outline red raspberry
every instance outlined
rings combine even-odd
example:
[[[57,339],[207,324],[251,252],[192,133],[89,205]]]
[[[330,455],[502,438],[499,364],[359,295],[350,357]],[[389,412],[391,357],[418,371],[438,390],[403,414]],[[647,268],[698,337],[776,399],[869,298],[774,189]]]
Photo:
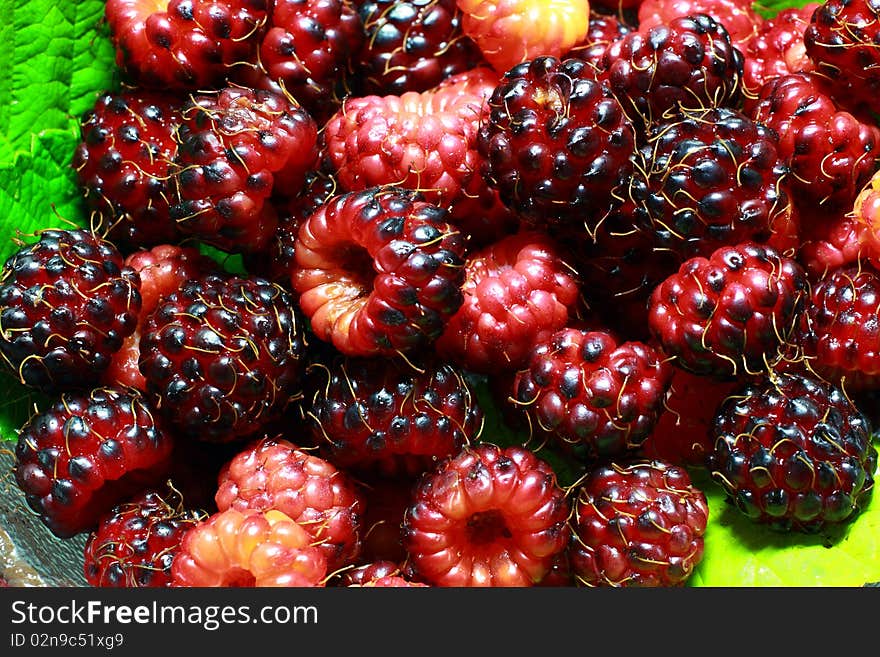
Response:
[[[421,92],[433,88],[449,77],[472,69],[482,61],[481,51],[462,31],[461,22],[462,15],[454,0],[355,0],[366,38],[358,56],[359,64],[356,77],[357,95],[401,95],[406,92]]]
[[[260,251],[266,247],[278,222],[273,208],[267,200],[274,191],[302,189],[306,175],[317,163],[317,124],[300,106],[273,92],[227,86],[219,91],[193,96],[183,111],[183,123],[178,132],[180,144],[172,173],[173,204],[170,213],[183,233],[230,252]]]
[[[141,307],[140,278],[132,268],[124,265],[123,256],[113,244],[83,230],[46,229],[40,232],[36,242],[24,245],[4,262],[0,277],[0,363],[25,385],[47,393],[88,387],[97,383],[124,339],[135,331]]]
[[[118,503],[147,487],[155,485],[168,473],[173,442],[153,413],[146,399],[135,389],[107,387],[94,389],[87,393],[67,392],[46,409],[32,415],[19,431],[16,452],[15,478],[28,503],[54,535],[63,538],[92,530],[102,516]]]
[[[361,548],[364,502],[352,479],[345,473],[327,461],[304,451],[281,437],[258,439],[242,449],[220,472],[215,499],[219,512],[231,508],[244,512],[249,510],[264,511],[276,509],[304,528],[312,537],[312,545],[318,546],[325,554],[329,571],[352,564],[358,556]]]
[[[525,362],[534,344],[567,324],[579,300],[578,282],[570,267],[563,261],[561,248],[551,238],[537,231],[524,231],[504,238],[466,257],[464,268],[464,301],[460,309],[452,316],[435,346],[440,356],[469,370],[485,374],[516,370]]]
[[[733,45],[742,51],[744,45],[763,23],[763,19],[753,8],[751,0],[643,0],[638,8],[638,22],[640,31],[646,31],[658,25],[666,24],[679,17],[697,14],[707,14],[723,25],[730,35]]]
[[[255,60],[257,46],[263,33],[270,4],[267,0],[106,0],[105,17],[110,29],[111,40],[116,50],[116,63],[133,85],[165,89],[202,89],[221,84],[232,69],[241,63]]]
[[[693,485],[686,469],[660,461],[636,460],[597,466],[578,487],[572,522],[571,563],[579,586],[647,587],[671,587],[684,585],[703,558],[704,542],[709,511],[705,494]]]
[[[820,280],[839,267],[865,259],[871,254],[869,227],[852,212],[848,212],[842,209],[806,208],[798,208],[798,213],[801,217],[803,233],[803,238],[798,251],[797,257],[808,273],[812,281]]]
[[[370,580],[362,584],[354,584],[348,585],[354,587],[428,587],[429,585],[418,582],[412,582],[400,576],[386,576]]]
[[[306,529],[277,510],[240,512],[233,508],[214,515],[192,527],[184,534],[179,550],[172,564],[172,587],[323,587],[327,571],[326,558],[322,548],[312,545],[313,537]]]
[[[180,102],[176,95],[133,89],[117,93],[107,92],[100,95],[91,109],[83,115],[80,124],[80,140],[72,159],[78,182],[93,213],[92,222],[95,228],[119,246],[131,248],[175,241],[179,237],[176,225],[169,217],[168,171],[177,151],[175,134],[181,119],[178,106]]]
[[[695,374],[715,377],[723,380],[761,371],[780,360],[809,296],[809,285],[803,268],[794,260],[765,245],[745,243],[739,245],[719,248],[708,257],[694,257],[685,262],[680,269],[657,287],[651,297],[649,309],[649,328],[664,350],[676,365]]]
[[[567,328],[556,332],[534,346],[527,365],[515,374],[512,387],[512,401],[525,410],[535,433],[547,433],[564,448],[584,460],[621,456],[638,448],[649,436],[663,410],[663,402],[671,381],[672,369],[658,350],[639,342],[620,343],[608,332]]]
[[[457,0],[458,7],[463,12],[462,31],[477,44],[486,59],[500,74],[525,61],[541,56],[559,57],[584,40],[588,30],[589,14],[589,0]]]
[[[524,221],[539,227],[555,224],[586,225],[591,232],[609,210],[611,195],[631,177],[635,138],[633,127],[622,106],[605,83],[597,80],[595,69],[584,61],[574,58],[562,61],[543,56],[516,66],[507,72],[488,100],[488,110],[480,129],[477,143],[484,158],[484,176],[489,184],[498,190],[503,203],[519,214]]]
[[[841,108],[824,90],[826,83],[815,74],[797,73],[773,78],[762,87],[749,113],[750,118],[774,130],[779,138],[778,152],[790,171],[787,181],[793,197],[801,206],[815,203],[851,208],[858,192],[868,181],[876,169],[880,150],[880,127],[864,122]]]
[[[632,32],[636,29],[616,15],[610,14],[598,13],[591,8],[589,16],[588,31],[586,36],[582,42],[576,45],[567,53],[561,56],[560,59],[567,59],[575,56],[598,68],[607,47]]]
[[[148,250],[137,251],[126,257],[125,264],[137,272],[141,280],[140,289],[142,301],[137,330],[123,340],[122,347],[113,354],[109,365],[102,378],[103,383],[110,385],[124,385],[146,391],[146,381],[139,369],[140,342],[143,319],[152,312],[162,298],[176,291],[186,280],[197,278],[204,273],[220,271],[220,265],[211,258],[202,254],[194,247],[163,244]]]
[[[712,430],[715,446],[708,463],[713,478],[724,490],[730,502],[749,519],[777,530],[813,533],[852,520],[871,500],[878,453],[871,443],[870,423],[837,386],[811,377],[774,373],[736,391],[719,409]]]
[[[346,470],[363,472],[378,471],[385,477],[416,476],[433,467],[434,463],[455,453],[478,436],[483,416],[474,392],[458,369],[445,363],[428,363],[415,366],[396,360],[384,360],[338,358],[318,366],[313,385],[315,392],[304,402],[313,441],[320,446],[329,461]]]
[[[549,570],[556,556],[566,549],[570,534],[567,520],[570,511],[565,492],[557,482],[555,473],[549,465],[530,451],[519,447],[502,448],[490,443],[482,443],[466,448],[423,476],[414,493],[413,501],[405,516],[403,527],[403,541],[416,576],[420,581],[437,586],[531,586],[540,582]]]
[[[97,528],[88,536],[84,550],[84,576],[92,587],[168,587],[171,582],[171,566],[184,532],[203,518],[199,513],[184,508],[182,500],[172,488],[166,493],[151,489],[125,502],[120,503],[102,518]]]
[[[140,346],[140,369],[147,382],[147,390],[159,410],[181,435],[200,440],[227,442],[258,431],[280,415],[299,390],[304,344],[304,322],[287,292],[279,286],[258,278],[246,278],[223,274],[208,274],[186,282],[174,293],[164,298],[144,321]]]
[[[792,210],[782,184],[787,174],[775,132],[733,109],[715,108],[695,111],[684,110],[680,116],[649,128],[646,145],[641,148],[639,168],[648,175],[643,184],[641,177],[635,177],[631,191],[633,198],[641,204],[647,216],[646,228],[653,231],[659,247],[668,248],[682,257],[707,256],[721,246],[748,241],[766,241],[779,223],[785,223]]]
[[[330,199],[307,219],[299,228],[295,248],[295,264],[291,277],[293,289],[298,293],[300,306],[309,319],[315,335],[349,356],[389,355],[421,349],[433,342],[462,303],[464,239],[447,221],[447,213],[438,206],[426,202],[418,192],[389,187],[342,194]]]
[[[674,18],[667,23],[629,33],[609,46],[599,62],[600,78],[605,81],[621,103],[630,120],[638,124],[649,124],[667,119],[681,108],[700,109],[708,107],[734,107],[740,102],[743,59],[741,52],[732,45],[729,34],[722,24],[704,13]]]
[[[390,561],[375,561],[341,572],[336,582],[336,586],[363,586],[380,579],[387,578],[402,578],[401,570],[398,564]]]
[[[802,7],[792,7],[784,9],[772,18],[765,19],[752,36],[739,46],[744,56],[743,85],[747,99],[755,97],[765,83],[776,77],[796,73],[804,73],[812,71],[814,67],[812,61],[807,55],[804,40],[804,33],[814,11],[820,4],[810,1]]]
[[[847,212],[846,217],[855,224],[856,242],[861,246],[860,253],[865,259],[876,266],[880,266],[880,173],[875,172],[858,193],[853,204],[851,212]]]

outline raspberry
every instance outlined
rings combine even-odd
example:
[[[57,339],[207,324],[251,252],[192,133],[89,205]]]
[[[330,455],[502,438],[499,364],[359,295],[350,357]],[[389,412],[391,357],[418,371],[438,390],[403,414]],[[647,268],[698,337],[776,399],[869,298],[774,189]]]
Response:
[[[236,508],[217,513],[188,530],[184,535],[172,566],[172,587],[321,587],[327,574],[326,558],[321,548],[311,545],[313,538],[305,529],[278,510],[240,512]]]
[[[813,281],[819,280],[839,267],[867,258],[871,252],[869,229],[866,224],[851,212],[833,208],[814,208],[809,210],[805,208],[798,208],[803,226],[803,238],[798,251],[797,258],[803,265]]]
[[[225,77],[240,63],[255,60],[257,46],[263,33],[270,3],[264,0],[106,0],[105,17],[110,29],[110,37],[116,51],[116,64],[133,85],[163,89],[182,89],[193,90],[213,87],[222,83]]]
[[[880,172],[875,172],[867,182],[858,192],[854,201],[851,212],[847,213],[846,217],[856,225],[856,243],[862,247],[861,251],[866,259],[873,264],[880,264],[880,192]]]
[[[742,50],[744,45],[762,25],[763,19],[753,10],[751,0],[643,0],[638,8],[638,19],[639,29],[644,32],[658,25],[666,24],[679,17],[697,14],[706,14],[722,24],[730,35],[733,45]]]
[[[876,169],[880,150],[880,128],[860,120],[840,107],[824,90],[825,82],[814,74],[800,73],[776,77],[767,82],[761,89],[749,115],[752,119],[774,130],[779,138],[778,152],[790,171],[787,181],[793,197],[801,204],[819,203],[851,208],[858,192],[868,181]]]
[[[649,129],[646,144],[640,151],[640,168],[647,176],[643,189],[637,177],[631,193],[647,213],[647,228],[653,231],[659,247],[668,248],[685,259],[694,256],[707,256],[721,246],[748,241],[765,241],[771,236],[777,223],[784,222],[791,211],[789,197],[780,187],[787,173],[774,132],[735,109],[716,108],[696,111],[684,110],[679,118],[657,124]]]
[[[432,343],[462,303],[464,239],[447,221],[447,214],[442,208],[424,201],[418,192],[389,187],[342,194],[331,198],[301,225],[296,241],[295,262],[291,277],[293,289],[300,295],[300,306],[310,320],[314,334],[347,355],[360,356],[387,355],[421,349]]]
[[[301,107],[272,92],[227,86],[219,91],[193,96],[183,111],[183,122],[178,132],[180,144],[172,172],[173,205],[170,212],[181,231],[225,251],[236,252],[259,251],[266,247],[278,222],[273,208],[267,200],[274,190],[300,190],[307,174],[317,163],[317,124]]]
[[[203,518],[199,513],[184,508],[182,500],[173,489],[164,494],[157,489],[151,489],[125,502],[120,503],[102,518],[97,528],[88,536],[84,550],[84,576],[92,587],[168,587],[171,582],[171,566],[184,532]]]
[[[852,520],[870,500],[878,455],[872,444],[869,423],[837,386],[810,377],[776,373],[745,386],[725,402],[718,411],[712,430],[715,446],[707,461],[713,478],[720,484],[730,502],[749,519],[777,530],[812,533]]]
[[[525,61],[541,56],[559,57],[584,40],[588,30],[589,16],[589,0],[456,0],[462,12],[462,31],[477,44],[486,59],[500,74]]]
[[[765,83],[776,77],[796,73],[804,73],[812,71],[814,67],[812,61],[807,55],[804,40],[804,32],[818,3],[810,2],[801,7],[785,8],[772,18],[765,19],[752,36],[739,46],[744,55],[743,85],[747,99],[755,97]]]
[[[314,442],[321,446],[328,460],[346,470],[362,472],[377,471],[387,478],[419,475],[440,460],[457,452],[479,434],[483,415],[472,388],[456,368],[445,363],[422,364],[417,371],[412,365],[395,360],[384,360],[379,364],[370,359],[338,358],[318,368],[327,373],[325,378],[316,373],[315,394],[303,404],[310,420],[310,429]]]
[[[98,97],[93,107],[83,115],[80,124],[80,141],[75,150],[72,161],[78,182],[93,213],[92,222],[96,230],[121,247],[131,248],[175,241],[179,237],[176,225],[169,217],[168,170],[178,150],[174,135],[181,120],[176,95],[133,89],[119,93],[105,92]]]
[[[663,409],[663,402],[670,384],[672,369],[657,350],[640,342],[619,342],[608,332],[567,328],[556,332],[534,346],[527,365],[516,373],[512,386],[514,402],[526,411],[534,431],[548,434],[563,447],[585,460],[621,456],[638,448],[649,436]]]
[[[135,270],[141,279],[140,290],[142,302],[137,329],[124,339],[121,348],[113,354],[110,364],[103,374],[102,382],[107,385],[124,385],[146,391],[146,381],[139,369],[140,342],[143,319],[152,312],[162,298],[174,292],[187,280],[195,278],[204,273],[219,271],[220,265],[208,256],[204,256],[194,247],[163,244],[154,247],[150,250],[135,251],[125,259],[125,264]]]
[[[578,283],[574,274],[562,258],[561,248],[551,238],[537,231],[522,231],[470,254],[465,258],[463,291],[464,301],[460,309],[452,316],[435,346],[439,356],[469,370],[483,374],[515,371],[526,361],[533,344],[566,325],[579,299]]]
[[[153,413],[146,399],[137,390],[117,387],[104,387],[85,392],[65,392],[49,407],[32,415],[19,431],[16,452],[15,478],[29,505],[56,537],[65,538],[94,529],[101,517],[115,505],[143,489],[156,484],[168,473],[173,442]]]
[[[428,587],[429,585],[418,582],[412,582],[400,576],[386,576],[370,580],[362,584],[353,584],[348,586],[359,587]]]
[[[847,392],[876,388],[880,383],[880,335],[878,331],[878,299],[880,295],[880,273],[867,263],[859,262],[835,269],[814,284],[799,327],[799,342],[810,369],[829,381],[844,388]]]
[[[524,221],[540,228],[549,224],[586,224],[589,232],[607,212],[610,197],[631,175],[635,140],[633,127],[622,106],[605,83],[598,81],[594,67],[579,59],[560,60],[543,56],[516,66],[508,71],[489,99],[487,115],[480,128],[477,144],[484,159],[484,175],[488,183],[499,191],[502,202],[519,214]]]
[[[341,573],[336,583],[337,586],[364,586],[370,584],[375,581],[386,578],[398,578],[403,579],[400,568],[396,563],[389,561],[377,561],[367,563],[363,565],[347,570]]]
[[[805,271],[794,259],[779,254],[773,247],[749,243],[719,248],[708,257],[697,256],[686,261],[677,272],[658,286],[652,294],[649,309],[649,328],[665,352],[677,366],[698,375],[711,376],[724,380],[761,371],[780,360],[809,296],[809,287]]]
[[[215,499],[219,512],[232,508],[244,512],[249,510],[266,511],[273,509],[280,511],[299,524],[312,536],[312,544],[321,548],[326,557],[328,570],[333,570],[351,564],[360,555],[364,501],[349,476],[327,461],[304,451],[281,437],[258,439],[243,448],[220,472]]]
[[[549,570],[556,556],[566,549],[570,534],[567,519],[570,511],[565,492],[557,482],[555,473],[549,465],[530,451],[519,447],[502,448],[490,443],[481,443],[465,449],[424,474],[414,493],[412,504],[406,513],[403,525],[403,541],[417,579],[436,586],[530,586],[539,583]]]
[[[581,59],[598,68],[606,49],[613,43],[621,39],[635,29],[629,23],[625,22],[617,15],[598,13],[591,8],[589,16],[588,30],[583,42],[576,45],[569,51],[559,58],[563,60],[574,57]]]
[[[113,354],[122,347],[123,340],[134,332],[141,307],[139,276],[132,268],[124,265],[123,256],[114,245],[87,231],[47,229],[40,232],[37,241],[20,247],[18,251],[7,259],[0,274],[0,355],[6,368],[17,375],[22,384],[49,393],[95,385],[109,365]]]
[[[358,57],[357,82],[358,95],[401,95],[406,92],[421,92],[433,88],[447,78],[469,70],[481,63],[482,55],[476,44],[464,35],[461,26],[462,15],[454,0],[355,0],[366,37]]]
[[[304,351],[304,324],[288,293],[282,288],[263,279],[221,274],[207,274],[185,282],[175,293],[164,298],[144,321],[140,346],[140,369],[147,382],[147,390],[159,410],[180,434],[199,440],[227,442],[260,430],[279,415],[298,391],[302,369],[301,362]]]
[[[684,585],[703,558],[705,534],[709,511],[705,494],[694,486],[685,468],[659,461],[636,460],[597,466],[578,487],[572,522],[571,564],[579,586],[671,587]]]
[[[740,100],[742,89],[743,56],[732,44],[729,34],[722,24],[704,13],[675,18],[667,23],[629,33],[609,46],[598,64],[601,75],[620,102],[630,119],[638,124],[650,124],[660,120],[667,120],[681,108],[700,109],[708,107],[735,107]]]

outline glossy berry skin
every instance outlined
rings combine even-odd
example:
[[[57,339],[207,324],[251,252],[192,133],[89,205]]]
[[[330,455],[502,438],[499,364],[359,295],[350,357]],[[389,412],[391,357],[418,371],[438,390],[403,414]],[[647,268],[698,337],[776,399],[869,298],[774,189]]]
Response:
[[[240,512],[235,509],[228,509],[211,516],[188,530],[184,535],[177,555],[172,565],[172,587],[322,587],[327,573],[326,557],[319,547],[312,545],[313,537],[300,525],[278,510]]]
[[[419,193],[399,188],[372,188],[364,191],[341,194],[329,200],[304,222],[298,231],[291,283],[299,298],[299,305],[310,321],[315,335],[349,356],[389,355],[422,349],[434,342],[462,302],[461,286],[464,276],[463,260],[465,245],[462,236],[448,223],[446,210],[423,200]]]
[[[869,422],[853,405],[840,388],[815,377],[790,374],[774,374],[747,385],[731,396],[719,409],[712,430],[715,446],[707,461],[711,473],[736,508],[754,522],[779,530],[812,533],[852,520],[870,501],[877,464],[877,450],[872,446]]]
[[[643,0],[639,5],[637,14],[639,29],[645,31],[649,30],[655,26],[668,23],[676,18],[697,14],[707,14],[725,27],[734,45],[740,49],[742,44],[748,40],[760,26],[764,20],[754,10],[750,0]]]
[[[443,362],[421,364],[419,370],[401,360],[383,360],[380,364],[368,359],[338,358],[314,368],[314,393],[303,402],[313,442],[319,446],[329,461],[348,471],[363,473],[378,472],[385,478],[402,478],[418,476],[478,437],[482,424],[483,414],[474,392],[459,369]]]
[[[239,63],[255,61],[258,44],[263,34],[271,2],[264,0],[106,0],[105,16],[116,53],[116,64],[131,85],[159,89],[196,90],[218,86]]]
[[[737,107],[742,93],[743,56],[734,46],[725,27],[704,13],[675,18],[668,23],[632,32],[609,46],[600,61],[601,78],[606,81],[631,120],[641,125],[668,119],[681,108],[700,109],[707,107]]]
[[[621,456],[636,450],[649,435],[663,410],[663,402],[671,381],[672,369],[660,352],[648,345],[637,342],[620,343],[608,332],[566,328],[535,345],[525,368],[517,372],[513,381],[512,400],[529,415],[532,430],[538,435],[546,433],[566,450],[585,460]]]
[[[182,501],[171,493],[163,493],[158,489],[150,489],[127,501],[121,502],[102,518],[97,528],[88,536],[84,550],[84,576],[91,587],[158,588],[171,586],[171,566],[184,532],[203,518],[201,513],[183,508]]]
[[[543,233],[527,230],[503,238],[467,256],[464,264],[463,304],[449,320],[436,345],[437,352],[441,357],[469,370],[485,374],[515,371],[525,362],[534,344],[565,325],[574,314],[579,298],[577,277],[566,263],[563,250],[555,241]]]
[[[401,95],[406,92],[421,92],[433,88],[448,77],[470,70],[482,62],[482,55],[475,43],[461,31],[462,14],[454,0],[354,0],[363,28],[365,39],[358,55],[357,74],[355,80],[357,95]]]
[[[589,17],[588,31],[585,39],[561,57],[561,59],[576,57],[598,67],[607,48],[613,43],[621,39],[636,29],[613,13],[601,13],[591,10]]]
[[[830,208],[798,208],[802,224],[802,239],[797,252],[797,259],[805,268],[812,282],[816,282],[840,267],[863,260],[870,261],[872,252],[870,227],[864,220],[864,205],[859,205],[858,200],[864,191],[870,189],[870,183],[857,198],[857,204],[850,210]]]
[[[66,538],[94,529],[100,518],[114,506],[144,488],[157,484],[169,471],[173,440],[144,397],[137,390],[118,387],[104,387],[85,392],[68,392],[42,411],[35,413],[19,430],[16,448],[15,479],[29,506],[56,537]]]
[[[791,212],[790,200],[781,185],[787,174],[775,133],[736,110],[725,107],[694,111],[683,111],[680,116],[649,128],[647,142],[640,150],[640,169],[648,175],[642,189],[640,176],[636,178],[631,190],[634,199],[641,204],[648,217],[644,227],[654,232],[659,245],[671,250],[684,259],[694,256],[707,256],[721,246],[748,241],[765,241]]]
[[[587,224],[588,230],[593,229],[610,206],[610,197],[631,175],[635,140],[634,129],[622,106],[606,84],[597,80],[595,68],[576,58],[561,61],[552,57],[542,56],[516,66],[506,73],[488,100],[488,109],[478,135],[479,151],[485,159],[483,173],[487,182],[499,192],[502,202],[519,214],[524,222],[540,227],[555,224]]]
[[[106,92],[100,95],[92,108],[83,115],[80,124],[80,141],[74,152],[72,163],[78,182],[93,213],[92,222],[94,229],[121,247],[129,249],[176,241],[179,236],[176,225],[169,216],[169,201],[168,172],[177,151],[176,130],[181,120],[178,97],[168,93],[132,89],[118,93]]]
[[[312,542],[324,552],[330,571],[353,564],[359,555],[363,536],[362,518],[364,513],[364,501],[353,480],[345,473],[326,460],[305,451],[280,436],[262,438],[248,444],[224,466],[219,475],[215,500],[219,512],[231,508],[244,512],[248,510],[266,511],[273,509],[280,511],[299,524],[312,536]]]
[[[213,442],[227,442],[258,431],[280,415],[299,390],[304,344],[304,323],[285,289],[262,279],[222,274],[208,274],[184,283],[178,291],[166,297],[145,320],[142,331],[139,367],[147,383],[147,391],[158,409],[182,437]]]
[[[23,246],[6,260],[0,273],[0,354],[4,368],[15,375],[23,384],[50,394],[60,391],[85,388],[96,383],[125,338],[134,332],[141,307],[139,274],[124,264],[123,256],[113,244],[81,229],[48,229],[40,232],[37,240]]]
[[[567,520],[570,509],[564,490],[560,487],[550,466],[529,450],[518,447],[502,448],[487,441],[467,447],[423,476],[415,489],[412,503],[405,515],[403,526],[403,542],[408,554],[408,560],[418,580],[435,586],[454,587],[472,586],[489,587],[531,586],[540,582],[550,569],[556,556],[565,550],[570,536]]]
[[[275,209],[268,200],[272,194],[293,195],[304,185],[306,173],[316,165],[318,155],[316,122],[301,106],[274,92],[231,86],[209,93],[193,96],[183,110],[183,122],[178,132],[179,148],[172,172],[172,216],[182,233],[229,252],[259,251],[266,247],[277,224]]]
[[[875,388],[880,384],[880,338],[877,331],[877,313],[880,295],[880,275],[875,268],[865,263],[852,263],[831,271],[813,285],[811,295],[799,327],[798,342],[810,368],[827,380],[845,388],[847,392]]]
[[[875,266],[880,265],[880,172],[875,172],[860,190],[856,197],[851,210],[844,216],[855,224],[857,237],[856,245],[860,247],[859,252],[861,257]]]
[[[676,274],[669,277],[655,289],[649,303],[649,328],[663,350],[678,367],[699,375],[728,379],[761,371],[780,360],[809,297],[809,285],[803,268],[794,260],[765,245],[744,243],[736,246],[718,248],[709,258],[695,257],[685,262]]]
[[[709,510],[705,494],[693,485],[686,469],[658,460],[625,460],[596,466],[577,488],[572,521],[571,565],[578,586],[595,587],[675,587],[684,585],[703,558],[704,542]]]
[[[873,124],[865,122],[843,109],[827,92],[827,82],[814,73],[796,73],[773,78],[762,87],[748,115],[756,121],[774,130],[779,138],[778,151],[789,171],[787,181],[793,197],[803,204],[816,203],[851,209],[857,195],[876,170],[880,153],[880,128]]]

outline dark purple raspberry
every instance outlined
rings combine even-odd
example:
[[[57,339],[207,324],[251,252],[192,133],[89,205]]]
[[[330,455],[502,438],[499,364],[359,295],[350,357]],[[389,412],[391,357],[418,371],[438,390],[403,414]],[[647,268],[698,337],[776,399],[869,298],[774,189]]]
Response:
[[[753,521],[781,531],[819,532],[833,525],[851,521],[870,502],[877,465],[877,450],[872,446],[869,422],[839,387],[816,378],[792,374],[771,373],[731,394],[719,409],[712,427],[714,448],[707,461],[713,479],[719,483],[734,506]]]
[[[719,248],[708,257],[692,257],[654,290],[649,303],[649,328],[663,350],[676,365],[695,374],[727,379],[757,373],[780,361],[809,297],[809,286],[804,269],[793,259],[782,255],[771,247],[752,243]]]
[[[140,278],[135,270],[125,265],[123,256],[113,244],[85,230],[46,229],[40,232],[38,241],[23,246],[6,261],[0,274],[0,353],[3,365],[25,385],[50,393],[96,384],[125,339],[135,331],[141,307]]]
[[[208,274],[185,282],[178,291],[164,298],[143,323],[139,365],[150,394],[159,410],[180,434],[189,438],[214,442],[228,442],[256,432],[280,415],[299,391],[304,345],[304,322],[288,293],[278,285],[256,277],[245,278],[222,274]]]

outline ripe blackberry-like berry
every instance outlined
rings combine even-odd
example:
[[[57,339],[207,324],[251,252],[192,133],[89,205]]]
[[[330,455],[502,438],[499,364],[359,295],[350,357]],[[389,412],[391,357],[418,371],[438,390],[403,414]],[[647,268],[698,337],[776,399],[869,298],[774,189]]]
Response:
[[[583,41],[575,46],[560,58],[564,60],[573,57],[581,59],[597,67],[601,61],[606,49],[613,43],[634,31],[633,24],[626,22],[619,16],[613,13],[599,13],[591,7],[587,34]]]
[[[566,550],[571,531],[567,522],[570,506],[552,468],[530,450],[519,447],[502,448],[491,443],[483,442],[465,448],[423,475],[414,492],[412,503],[406,513],[403,525],[403,541],[416,579],[432,585],[449,587],[478,586],[484,587],[531,586],[538,584],[549,571],[557,555]]]
[[[173,440],[142,394],[137,390],[119,387],[102,387],[86,392],[67,392],[47,408],[32,415],[19,431],[16,449],[15,479],[28,504],[56,537],[65,538],[94,529],[101,517],[117,504],[144,489],[158,484],[169,472]]]
[[[73,389],[83,389],[96,384],[125,339],[135,331],[141,307],[140,280],[137,272],[124,264],[123,256],[114,245],[90,232],[78,229],[48,229],[40,232],[37,241],[24,245],[6,260],[0,274],[0,363],[25,385],[49,393]]]
[[[183,507],[183,499],[170,487],[167,492],[159,489],[150,489],[129,500],[120,503],[102,518],[97,528],[88,536],[84,550],[84,577],[92,587],[168,587],[171,582],[171,566],[184,532],[205,517],[201,512]]]
[[[287,291],[260,278],[211,273],[187,281],[174,293],[164,298],[144,322],[140,346],[140,370],[146,380],[148,392],[158,409],[181,435],[196,440],[227,442],[258,431],[280,415],[299,391],[304,345],[304,322]]]
[[[869,422],[839,387],[814,377],[794,374],[770,373],[735,392],[719,408],[712,430],[714,448],[706,461],[713,477],[724,490],[729,501],[752,521],[783,531],[818,532],[828,527],[851,521],[870,502],[877,465],[877,452],[873,445]]]
[[[672,118],[681,108],[698,109],[713,107],[737,107],[742,93],[743,55],[733,45],[725,27],[706,14],[696,14],[672,19],[667,23],[631,32],[610,45],[599,62],[600,78],[606,81],[631,120],[641,126]]]
[[[539,227],[555,224],[586,225],[589,233],[609,210],[611,197],[632,175],[635,138],[633,126],[624,109],[607,84],[598,80],[596,70],[584,61],[574,58],[561,61],[553,57],[542,56],[518,65],[507,71],[489,99],[477,142],[484,160],[483,170],[486,181],[499,192],[502,202],[520,215],[523,221]]]
[[[719,248],[708,257],[694,257],[683,263],[677,273],[669,277],[654,290],[649,303],[649,328],[665,354],[678,366],[695,374],[725,379],[760,372],[782,359],[810,295],[806,273],[794,259],[782,255],[770,246],[749,243],[739,245]]]
[[[516,373],[512,387],[512,400],[527,413],[534,434],[548,434],[556,443],[583,460],[618,457],[634,451],[647,439],[664,409],[663,404],[672,376],[672,368],[652,346],[637,342],[617,342],[609,332],[566,328],[535,345],[525,368]]]
[[[107,92],[100,95],[93,106],[82,118],[80,125],[80,142],[75,149],[72,161],[78,182],[91,209],[93,229],[122,248],[146,247],[177,240],[179,236],[175,222],[169,217],[169,168],[177,152],[176,131],[181,119],[179,110],[180,100],[172,94],[132,89],[117,93]]]
[[[273,509],[280,511],[299,524],[313,537],[313,543],[325,553],[328,569],[332,571],[353,564],[359,555],[363,537],[362,519],[364,512],[364,501],[353,480],[346,473],[320,457],[308,453],[281,436],[260,438],[246,446],[224,466],[219,475],[215,499],[219,512],[231,508],[244,512],[249,510],[266,511]]]
[[[671,587],[684,585],[703,558],[704,542],[709,510],[705,494],[693,485],[686,468],[655,460],[625,460],[596,466],[577,487],[572,519],[572,540],[569,554],[577,585],[595,587]]]
[[[356,95],[401,95],[408,91],[421,92],[434,87],[447,78],[474,68],[482,61],[481,51],[461,30],[461,11],[454,0],[354,0],[363,28],[365,39],[358,54],[355,81]]]
[[[310,321],[311,329],[319,339],[332,343],[340,352],[354,356],[390,355],[422,349],[437,339],[450,317],[461,307],[465,244],[461,234],[447,222],[448,212],[424,200],[418,192],[388,186],[341,194],[329,199],[300,226],[295,245],[295,263],[291,275],[292,288],[299,294],[299,305]]]
[[[676,18],[698,14],[705,14],[710,16],[717,22],[723,25],[729,34],[734,45],[741,50],[744,43],[760,28],[764,19],[754,10],[751,0],[642,0],[637,11],[639,29],[647,31],[658,25],[667,24]]]
[[[304,109],[284,96],[273,92],[230,86],[214,92],[194,95],[183,109],[183,121],[178,131],[179,148],[171,173],[172,204],[171,215],[182,233],[229,252],[259,251],[265,249],[277,225],[277,216],[269,198],[272,194],[295,195],[303,186],[307,172],[316,166],[318,155],[316,122]]]
[[[670,249],[685,259],[697,255],[708,256],[718,247],[749,241],[766,241],[793,210],[782,184],[788,175],[775,132],[734,109],[713,108],[702,110],[683,110],[678,118],[656,124],[648,130],[647,142],[640,150],[639,169],[645,177],[636,176],[631,187],[632,198],[641,204],[647,218],[640,221],[653,231],[661,247]]]
[[[418,369],[400,360],[353,359],[338,357],[327,363],[312,366],[314,379],[310,383],[311,392],[303,402],[314,444],[319,445],[328,460],[341,468],[361,473],[378,471],[385,477],[414,477],[433,467],[435,463],[457,452],[464,446],[477,438],[482,427],[483,414],[472,388],[457,367],[441,362],[419,364]]]

